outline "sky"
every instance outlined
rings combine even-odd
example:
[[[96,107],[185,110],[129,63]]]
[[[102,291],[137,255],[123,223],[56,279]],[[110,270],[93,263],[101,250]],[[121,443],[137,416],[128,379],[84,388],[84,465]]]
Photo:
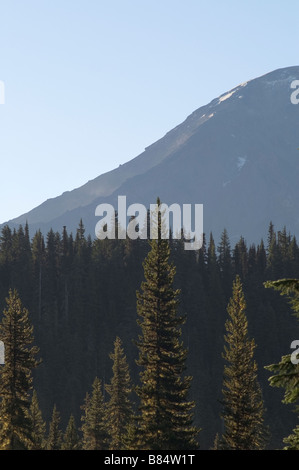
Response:
[[[194,111],[239,84],[279,68],[299,65],[298,47],[299,39],[299,1],[293,0],[122,0],[0,0],[0,222],[0,224],[29,211],[46,200],[76,188],[134,158],[184,120]],[[5,101],[1,100],[3,89]]]

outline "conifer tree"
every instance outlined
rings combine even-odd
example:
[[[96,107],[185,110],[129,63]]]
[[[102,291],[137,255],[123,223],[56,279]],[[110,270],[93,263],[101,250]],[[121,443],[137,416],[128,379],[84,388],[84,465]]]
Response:
[[[231,289],[231,285],[233,277],[232,268],[231,248],[227,230],[225,228],[221,235],[221,239],[218,248],[219,257],[218,258],[218,262],[220,270],[220,275],[223,287],[224,294],[227,302],[228,301]]]
[[[211,450],[222,450],[222,445],[223,445],[220,438],[219,433],[217,433],[215,437],[213,447],[212,446]]]
[[[77,430],[74,416],[72,415],[71,415],[65,432],[63,438],[63,442],[61,448],[63,450],[79,450],[80,448],[80,439]]]
[[[278,277],[280,272],[281,264],[279,253],[279,247],[277,241],[277,236],[275,232],[274,227],[272,222],[270,222],[268,233],[267,256],[267,271],[269,278],[274,279]]]
[[[143,263],[145,280],[141,285],[141,292],[137,292],[137,311],[141,319],[139,323],[142,333],[137,344],[139,351],[139,357],[137,364],[142,368],[140,374],[141,385],[137,389],[137,393],[140,399],[139,445],[141,449],[158,450],[164,450],[193,449],[197,447],[195,438],[198,431],[192,425],[193,418],[192,411],[194,406],[193,402],[188,401],[187,396],[192,378],[181,376],[184,370],[187,353],[180,341],[181,331],[180,327],[186,319],[177,315],[178,297],[179,291],[172,288],[176,269],[169,261],[170,252],[169,241],[165,239],[164,224],[162,223],[163,213],[157,211],[154,218],[155,230],[154,238],[150,242],[151,249]]]
[[[59,410],[58,412],[57,408],[55,404],[53,408],[52,417],[49,426],[49,430],[47,442],[47,450],[59,450],[61,449],[62,441],[62,432],[60,428],[60,419],[61,421]]]
[[[138,450],[138,418],[136,415],[132,414],[129,422],[126,429],[126,432],[122,440],[122,449],[125,450]]]
[[[267,264],[267,258],[266,251],[265,249],[263,240],[260,241],[262,242],[258,245],[257,249],[256,260],[257,270],[256,277],[259,276],[260,278],[264,275]]]
[[[246,315],[246,303],[240,278],[238,274],[233,284],[233,292],[227,308],[229,317],[225,324],[226,330],[224,351],[223,356],[226,362],[224,369],[223,392],[223,416],[225,429],[222,438],[223,449],[238,450],[259,450],[265,447],[267,436],[266,428],[264,426],[264,407],[260,387],[257,378],[257,365],[254,359],[255,341],[248,336],[248,323]]]
[[[225,298],[225,294],[222,286],[221,277],[220,264],[217,259],[216,248],[214,238],[212,233],[210,233],[209,242],[207,253],[207,264],[206,268],[207,272],[206,279],[207,293],[207,297],[210,304],[210,318],[214,317],[214,313],[218,311],[222,306]],[[214,320],[213,318],[213,323],[219,321],[219,314]],[[214,295],[215,291],[217,292],[217,296]]]
[[[110,449],[114,450],[118,450],[122,449],[125,435],[132,416],[132,405],[129,397],[131,393],[132,387],[129,370],[129,367],[122,347],[122,343],[119,337],[117,337],[114,344],[114,352],[109,356],[113,361],[113,376],[110,384],[105,386],[106,390],[110,396],[110,400],[107,404],[107,419],[110,438]]]
[[[12,238],[12,256],[11,285],[10,287],[16,288],[20,297],[25,305],[29,305],[31,298],[32,286],[32,258],[28,227],[26,224],[25,233],[22,226],[15,232]]]
[[[241,276],[241,278],[245,278],[248,272],[248,252],[245,239],[242,236],[236,245],[233,251],[233,255],[234,267],[235,273]]]
[[[45,247],[44,238],[40,230],[36,232],[36,233],[32,241],[32,253],[33,273],[35,282],[34,292],[34,298],[36,298],[36,306],[37,318],[41,321],[42,313],[42,306],[43,288],[42,290],[43,282],[43,273],[45,262]]]
[[[272,364],[264,368],[274,373],[269,379],[270,385],[274,387],[281,387],[285,389],[285,393],[282,402],[286,404],[296,404],[295,410],[299,415],[299,368],[298,357],[292,358],[290,354],[282,357],[280,362],[277,364]],[[299,319],[299,279],[281,279],[276,281],[269,281],[264,284],[266,288],[273,288],[288,298],[294,314]],[[291,435],[285,438],[284,441],[287,445],[284,449],[289,450],[299,450],[299,426],[297,426]]]
[[[83,407],[84,413],[81,419],[83,423],[81,429],[83,433],[83,450],[103,450],[107,449],[108,443],[108,439],[107,424],[105,418],[105,406],[103,397],[101,380],[96,377],[93,384],[91,398],[87,393]]]
[[[284,450],[299,450],[299,425],[297,425],[295,429],[293,431],[291,435],[284,439],[284,443],[287,444],[284,448]]]
[[[2,275],[1,278],[1,282],[4,288],[7,292],[11,286],[12,282],[13,257],[13,241],[12,232],[9,226],[5,225],[2,229],[0,239],[0,259]]]
[[[28,449],[32,441],[31,434],[32,433],[31,422],[29,415],[30,399],[29,394],[32,388],[32,371],[39,363],[35,357],[39,350],[36,346],[31,346],[34,340],[33,335],[33,328],[30,322],[28,310],[23,307],[17,291],[10,290],[8,298],[6,300],[7,307],[4,309],[2,321],[0,328],[0,340],[5,344],[5,364],[0,370],[0,395],[1,399],[0,412],[0,449],[5,450],[24,449]]]
[[[36,391],[34,389],[30,407],[29,412],[30,417],[31,421],[32,431],[31,435],[32,439],[32,442],[30,446],[30,450],[40,450],[44,449],[45,445],[45,441],[46,425],[42,417],[42,413],[39,407],[38,399]]]

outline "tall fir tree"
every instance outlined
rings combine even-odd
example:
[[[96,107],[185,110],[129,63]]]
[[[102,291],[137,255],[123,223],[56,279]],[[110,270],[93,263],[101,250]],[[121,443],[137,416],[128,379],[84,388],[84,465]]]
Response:
[[[277,241],[277,236],[275,232],[273,223],[271,221],[270,223],[268,231],[267,254],[267,271],[268,279],[277,279],[279,275],[280,277],[281,262],[279,254],[279,247]]]
[[[49,430],[46,449],[49,450],[61,450],[62,440],[62,432],[60,428],[60,422],[61,420],[60,413],[57,409],[56,405],[54,405],[51,420],[49,426]]]
[[[110,449],[115,450],[123,449],[125,437],[128,431],[128,427],[131,422],[133,412],[130,397],[132,389],[129,368],[120,338],[117,337],[114,344],[114,352],[110,354],[110,357],[113,361],[113,376],[110,383],[105,386],[106,390],[110,396],[110,398],[107,404],[107,414],[108,430],[110,437]]]
[[[226,331],[223,357],[225,360],[223,386],[223,408],[224,430],[222,438],[222,448],[233,450],[260,450],[264,448],[267,441],[267,431],[264,425],[264,405],[260,388],[257,377],[257,365],[254,359],[255,341],[248,336],[248,323],[246,315],[246,303],[240,278],[238,274],[233,284],[233,292],[227,308],[229,317],[225,324]]]
[[[83,433],[83,450],[104,450],[108,448],[109,435],[108,435],[106,419],[105,406],[102,389],[102,383],[100,379],[96,377],[93,383],[91,396],[86,395],[85,402],[82,408],[83,408],[84,413],[81,418],[83,423],[81,429]]]
[[[141,368],[140,377],[141,385],[137,389],[137,393],[140,399],[139,442],[140,449],[159,450],[166,450],[193,449],[197,447],[196,439],[197,431],[193,425],[193,402],[188,401],[187,397],[192,378],[182,375],[185,369],[187,353],[180,341],[181,327],[186,319],[177,315],[179,291],[172,288],[176,269],[169,261],[170,252],[169,241],[165,238],[165,231],[163,221],[163,213],[157,210],[152,221],[154,228],[153,238],[150,242],[150,250],[143,264],[145,280],[141,285],[141,291],[137,292],[137,311],[141,319],[139,323],[142,333],[137,344],[139,351],[139,358],[137,363]],[[157,206],[161,205],[158,199]]]
[[[236,245],[235,246],[233,252],[233,259],[234,269],[235,273],[241,277],[243,279],[245,279],[248,272],[248,252],[246,242],[244,238],[240,236],[240,239]]]
[[[33,390],[32,400],[29,411],[31,422],[32,431],[31,432],[31,439],[32,441],[30,445],[30,450],[43,450],[46,444],[45,442],[46,424],[42,417],[42,413],[40,409],[37,394],[35,390]]]
[[[8,298],[6,300],[7,307],[4,309],[2,321],[0,328],[0,340],[5,344],[5,364],[0,370],[0,394],[1,398],[0,411],[0,449],[5,450],[24,449],[28,449],[32,442],[32,431],[31,420],[29,415],[30,401],[30,392],[33,384],[32,371],[38,366],[39,362],[36,358],[39,350],[36,346],[31,346],[34,340],[33,333],[33,327],[30,322],[28,309],[24,308],[16,290],[10,290]]]
[[[1,283],[6,293],[11,288],[12,282],[13,258],[13,239],[12,232],[9,226],[5,225],[1,230],[0,243],[0,254],[1,276]]]
[[[45,260],[46,256],[45,251],[45,245],[44,238],[40,230],[36,232],[36,233],[32,241],[32,257],[33,271],[34,283],[33,292],[35,301],[34,304],[37,319],[40,321],[42,317],[43,282],[45,266]]]
[[[299,368],[298,353],[294,352],[294,358],[291,354],[283,356],[278,364],[272,364],[265,367],[265,368],[274,374],[269,378],[270,385],[273,387],[281,387],[285,389],[285,393],[282,402],[286,404],[297,404],[294,411],[297,412],[299,418]],[[264,284],[266,288],[272,288],[280,292],[282,296],[287,296],[295,316],[299,319],[299,279],[281,279],[276,281],[269,281]],[[285,448],[287,450],[299,450],[299,425],[297,425],[292,434],[285,438],[284,441],[287,444]]]
[[[80,448],[80,439],[77,430],[74,416],[72,415],[71,415],[65,432],[63,438],[63,442],[61,446],[61,450],[79,450]]]
[[[224,294],[226,301],[228,301],[231,289],[231,286],[233,278],[233,273],[231,252],[231,248],[227,230],[225,228],[221,235],[220,243],[218,247],[218,251],[219,255],[218,258],[218,262],[220,270],[220,275],[223,288]]]
[[[295,429],[294,428],[292,434],[287,437],[283,440],[285,444],[287,444],[284,448],[284,450],[299,450],[299,425],[297,425]]]

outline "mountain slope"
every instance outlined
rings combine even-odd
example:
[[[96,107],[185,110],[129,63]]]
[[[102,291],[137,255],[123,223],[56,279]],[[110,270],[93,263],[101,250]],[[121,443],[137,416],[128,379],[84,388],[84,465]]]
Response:
[[[136,202],[148,205],[155,202],[158,195],[165,203],[202,203],[204,207],[204,231],[218,237],[225,226],[233,240],[242,235],[250,242],[259,242],[261,236],[265,236],[270,219],[278,230],[285,225],[293,234],[299,232],[299,192],[298,187],[299,165],[299,107],[291,103],[291,83],[299,78],[299,66],[276,70],[238,86],[195,111],[183,122],[133,160],[108,173],[103,174],[79,188],[47,201],[31,211],[9,222],[12,227],[28,221],[31,235],[39,228],[45,232],[51,228],[60,231],[65,224],[69,232],[74,232],[81,217],[88,233],[93,236],[96,223],[95,208],[99,203],[110,202],[117,208],[117,195],[127,195],[127,205]]]

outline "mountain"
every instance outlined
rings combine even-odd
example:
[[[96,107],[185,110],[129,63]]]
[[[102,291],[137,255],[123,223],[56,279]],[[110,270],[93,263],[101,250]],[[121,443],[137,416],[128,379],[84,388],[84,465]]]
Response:
[[[295,91],[290,87],[294,81],[299,79],[299,65],[276,70],[260,77],[241,84],[193,112],[187,119],[145,150],[142,154],[125,164],[88,182],[83,186],[46,201],[29,212],[7,222],[12,227],[28,222],[31,235],[39,228],[45,233],[51,228],[60,232],[65,225],[69,232],[75,232],[81,218],[88,233],[95,237],[95,226],[98,220],[94,209],[101,203],[111,203],[116,209],[118,195],[127,195],[127,204],[140,203],[148,207],[150,203],[155,203],[157,196],[167,204],[178,203],[203,204],[204,216],[204,232],[208,234],[212,231],[215,239],[226,228],[232,242],[242,235],[250,243],[259,242],[261,237],[265,238],[270,220],[278,230],[285,226],[293,234],[299,233],[299,191],[298,187],[299,165],[299,106],[292,103],[291,94]]]

